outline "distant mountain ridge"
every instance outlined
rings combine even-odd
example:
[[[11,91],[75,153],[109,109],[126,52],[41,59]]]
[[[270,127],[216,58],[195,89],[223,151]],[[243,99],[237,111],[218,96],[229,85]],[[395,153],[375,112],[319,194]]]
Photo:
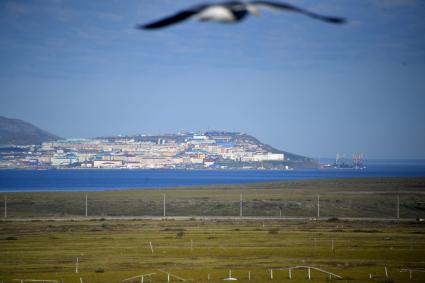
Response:
[[[19,119],[13,119],[1,116],[0,117],[0,145],[37,145],[43,142],[56,140],[61,138],[37,127],[29,123]]]

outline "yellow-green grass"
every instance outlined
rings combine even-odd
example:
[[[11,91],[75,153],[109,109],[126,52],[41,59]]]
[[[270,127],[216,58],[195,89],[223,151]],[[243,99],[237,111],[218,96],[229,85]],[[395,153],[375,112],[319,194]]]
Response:
[[[266,220],[262,221],[234,220],[149,220],[41,221],[37,220],[21,222],[13,221],[16,217],[35,217],[80,216],[85,214],[85,192],[53,193],[8,193],[8,220],[0,222],[0,281],[9,282],[14,279],[49,279],[79,282],[81,276],[85,282],[120,282],[124,279],[138,274],[156,272],[151,282],[166,282],[167,276],[157,269],[164,270],[195,282],[222,282],[231,268],[232,275],[244,282],[248,281],[248,272],[252,272],[250,282],[307,282],[307,270],[293,270],[291,281],[288,277],[288,271],[274,271],[271,281],[269,269],[309,264],[343,276],[349,282],[383,282],[385,278],[384,267],[387,266],[390,279],[394,282],[410,282],[408,273],[400,273],[401,268],[425,269],[425,224],[418,222],[304,221]],[[162,215],[162,193],[167,195],[167,215],[183,216],[198,215],[224,216],[228,215],[239,216],[239,195],[244,194],[244,215],[259,216],[277,216],[281,207],[283,216],[316,216],[316,196],[320,193],[321,205],[321,216],[336,217],[396,217],[397,194],[400,200],[400,217],[424,217],[425,187],[425,178],[371,178],[367,179],[356,179],[282,182],[200,188],[183,188],[164,190],[134,190],[89,192],[89,216],[114,215],[135,216]],[[328,276],[312,271],[312,282],[327,282]],[[412,282],[425,282],[425,273],[413,273]],[[75,274],[75,263],[77,256],[80,260],[79,272]],[[149,242],[153,243],[154,253],[150,250]],[[211,280],[207,281],[209,273]]]
[[[403,268],[425,268],[425,226],[420,223],[349,222],[311,221],[304,222],[290,221],[199,221],[158,221],[138,220],[133,221],[60,221],[0,222],[0,279],[8,282],[12,279],[48,279],[78,282],[81,276],[85,282],[119,282],[125,278],[144,273],[156,272],[152,282],[166,282],[166,276],[157,269],[164,270],[195,282],[206,282],[209,274],[212,282],[221,282],[231,268],[232,275],[243,281],[248,281],[248,271],[251,271],[251,282],[271,282],[269,269],[300,265],[309,265],[322,268],[340,275],[351,282],[365,282],[371,272],[376,283],[384,280],[384,266],[388,267],[390,279],[394,282],[407,282],[410,274],[399,272]],[[291,282],[307,282],[307,270],[294,270]],[[289,282],[288,271],[274,271],[274,282]],[[324,282],[329,278],[325,275],[312,270],[313,282]],[[425,282],[425,273],[413,273],[413,282]],[[80,258],[79,273],[75,273],[76,257]],[[154,253],[150,250],[149,242],[153,243]],[[96,273],[95,269],[103,269],[104,273]],[[335,245],[332,251],[332,239]]]

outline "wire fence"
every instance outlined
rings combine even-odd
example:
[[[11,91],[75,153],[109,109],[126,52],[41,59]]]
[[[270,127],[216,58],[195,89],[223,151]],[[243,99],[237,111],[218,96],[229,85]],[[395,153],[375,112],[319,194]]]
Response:
[[[169,217],[178,216],[262,217],[312,217],[331,218],[335,217],[382,218],[399,218],[420,219],[425,218],[425,195],[420,193],[388,194],[347,193],[341,194],[296,194],[253,192],[227,192],[189,191],[156,190],[142,191],[91,192],[17,193],[3,194],[3,218],[42,217],[64,217],[141,216],[165,216]]]

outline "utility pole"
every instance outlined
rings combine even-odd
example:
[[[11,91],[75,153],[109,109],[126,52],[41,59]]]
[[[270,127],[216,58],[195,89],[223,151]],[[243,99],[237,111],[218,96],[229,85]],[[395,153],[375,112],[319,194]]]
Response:
[[[5,193],[4,198],[4,218],[7,218],[7,196]]]
[[[163,194],[163,215],[165,218],[166,214],[166,196],[167,195]]]
[[[242,193],[240,195],[240,217],[244,216],[243,215],[242,206],[243,206],[243,202]]]
[[[87,218],[88,214],[88,196],[86,193],[85,200],[85,215]]]
[[[320,197],[321,196],[317,195],[317,218],[320,218]]]

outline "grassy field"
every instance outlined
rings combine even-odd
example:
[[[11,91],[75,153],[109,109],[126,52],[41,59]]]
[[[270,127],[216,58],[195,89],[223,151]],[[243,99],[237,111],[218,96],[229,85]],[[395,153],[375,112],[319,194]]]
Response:
[[[67,282],[78,282],[81,276],[85,282],[119,282],[125,278],[144,273],[156,272],[152,282],[166,282],[167,276],[161,273],[158,268],[197,282],[206,282],[209,274],[212,282],[220,282],[232,269],[232,275],[243,281],[248,281],[248,272],[251,271],[251,282],[271,281],[269,269],[300,265],[309,265],[322,268],[342,276],[351,282],[363,282],[372,274],[374,282],[384,282],[384,266],[388,267],[389,277],[394,282],[407,282],[409,277],[408,273],[400,273],[401,268],[425,269],[425,225],[418,223],[390,223],[326,221],[316,222],[274,221],[138,221],[86,221],[70,222],[62,221],[0,222],[0,280],[10,281],[17,278],[63,280]],[[288,271],[275,271],[273,282],[289,282]],[[293,271],[292,282],[307,282],[305,270]],[[324,282],[328,280],[326,275],[313,271],[313,282]],[[413,273],[413,282],[425,282],[425,273]],[[75,261],[79,258],[79,273],[75,273]],[[153,244],[153,254],[148,242]]]
[[[231,268],[233,276],[244,282],[248,282],[248,271],[251,275],[251,282],[329,282],[328,276],[312,270],[312,281],[307,280],[307,270],[293,270],[291,281],[286,270],[274,270],[272,280],[269,270],[301,265],[318,267],[342,276],[344,282],[425,282],[425,273],[415,272],[411,281],[408,273],[399,272],[405,268],[425,270],[425,224],[421,222],[342,221],[337,219],[323,221],[253,220],[124,220],[46,221],[34,220],[21,222],[12,220],[20,216],[68,216],[84,214],[84,193],[8,193],[8,205],[10,218],[0,222],[0,282],[10,282],[14,279],[47,279],[78,283],[82,277],[85,282],[120,282],[126,278],[144,273],[156,273],[149,282],[167,282],[167,275],[159,270],[165,271],[194,282],[222,282]],[[280,206],[287,215],[315,215],[316,194],[321,196],[322,215],[339,216],[395,217],[396,195],[400,195],[400,213],[402,217],[423,216],[423,209],[425,178],[403,179],[369,179],[304,181],[207,188],[185,188],[169,190],[133,190],[89,193],[89,211],[95,215],[162,215],[162,193],[167,194],[169,213],[175,215],[239,215],[239,194],[243,191],[245,213],[253,215],[277,215]],[[77,256],[79,260],[79,271],[75,272]],[[386,265],[389,279],[384,278]],[[172,277],[171,282],[179,281]],[[152,242],[153,252],[149,249]]]
[[[163,194],[166,194],[166,206],[167,216],[239,216],[239,195],[243,193],[243,216],[279,216],[281,212],[283,216],[316,216],[317,210],[317,195],[320,194],[321,217],[397,217],[397,194],[400,201],[400,217],[407,218],[425,217],[425,178],[371,178],[369,179],[353,179],[302,181],[293,181],[244,185],[219,186],[200,188],[183,188],[163,190],[156,189],[140,190],[127,190],[88,192],[88,215],[93,216],[163,216]],[[52,217],[81,216],[85,215],[85,192],[52,192],[50,193],[7,193],[8,217]]]

